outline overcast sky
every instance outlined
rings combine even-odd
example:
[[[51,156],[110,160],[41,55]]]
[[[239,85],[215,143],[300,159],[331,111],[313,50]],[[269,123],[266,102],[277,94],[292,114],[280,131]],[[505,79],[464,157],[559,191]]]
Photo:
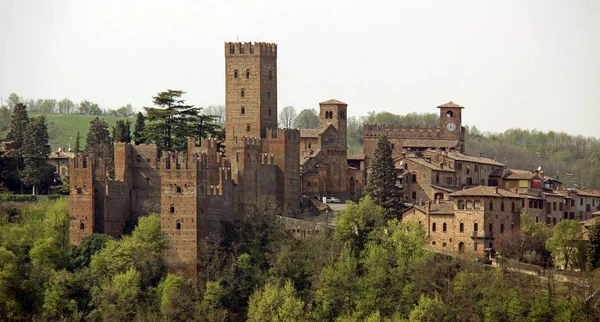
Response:
[[[298,110],[318,107],[318,102],[334,97],[349,104],[349,115],[364,115],[369,111],[387,111],[399,114],[414,112],[437,112],[436,106],[451,100],[464,106],[463,124],[476,126],[482,130],[498,132],[512,127],[559,131],[600,137],[600,1],[374,1],[355,3],[346,0],[334,1],[66,1],[0,0],[0,93],[5,99],[12,91],[27,98],[69,98],[77,102],[86,99],[97,103],[103,108],[117,107],[130,103],[137,109],[151,104],[151,97],[164,89],[181,89],[187,92],[187,102],[199,106],[224,103],[224,41],[270,41],[278,43],[278,107],[293,105]]]

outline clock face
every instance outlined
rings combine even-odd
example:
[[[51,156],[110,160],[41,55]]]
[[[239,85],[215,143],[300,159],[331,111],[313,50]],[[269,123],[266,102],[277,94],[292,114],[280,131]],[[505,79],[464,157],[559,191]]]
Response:
[[[447,126],[447,130],[451,132],[454,132],[456,129],[456,125],[453,123],[448,123]]]

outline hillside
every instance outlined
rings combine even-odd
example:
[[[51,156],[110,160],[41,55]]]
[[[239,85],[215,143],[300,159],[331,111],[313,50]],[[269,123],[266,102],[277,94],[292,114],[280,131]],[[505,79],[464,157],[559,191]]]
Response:
[[[74,146],[77,133],[79,130],[81,137],[81,148],[85,148],[85,142],[90,123],[96,116],[88,115],[58,114],[50,114],[45,116],[47,117],[49,134],[52,151],[56,151],[61,146],[67,149],[69,145]],[[100,118],[105,120],[109,124],[109,128],[115,125],[117,120],[124,120],[127,118],[110,116],[100,116]],[[30,114],[30,116],[37,116],[40,114]]]

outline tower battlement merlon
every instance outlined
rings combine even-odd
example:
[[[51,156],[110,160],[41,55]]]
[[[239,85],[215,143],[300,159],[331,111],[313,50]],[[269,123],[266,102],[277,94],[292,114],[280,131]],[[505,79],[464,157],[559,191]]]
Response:
[[[273,43],[259,42],[225,42],[225,56],[246,55],[251,55],[268,56],[277,57],[277,44]]]

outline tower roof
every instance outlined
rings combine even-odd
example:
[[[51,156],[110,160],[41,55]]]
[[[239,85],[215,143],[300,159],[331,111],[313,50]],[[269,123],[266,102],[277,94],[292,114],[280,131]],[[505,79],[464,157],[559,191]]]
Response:
[[[318,103],[321,105],[347,105],[347,104],[338,100],[335,99],[331,99],[323,102]]]
[[[437,107],[440,108],[449,108],[447,107],[454,108],[464,108],[464,107],[460,105],[455,103],[452,101],[449,102],[444,104],[443,104]]]

